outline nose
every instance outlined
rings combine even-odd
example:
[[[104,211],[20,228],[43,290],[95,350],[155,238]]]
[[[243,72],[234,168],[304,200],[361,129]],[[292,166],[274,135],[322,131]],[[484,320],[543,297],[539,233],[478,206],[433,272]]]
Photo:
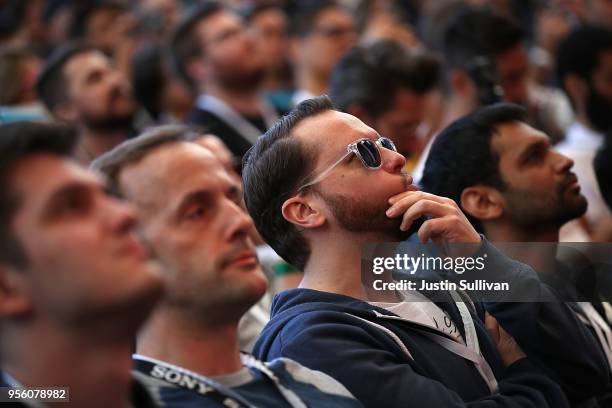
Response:
[[[553,154],[557,156],[555,163],[555,171],[561,173],[567,172],[568,171],[573,167],[574,163],[574,161],[570,158],[558,152],[554,151],[554,153]]]
[[[106,219],[108,224],[113,231],[120,235],[130,233],[134,228],[137,222],[136,213],[132,206],[112,197],[106,197],[106,203],[101,210]]]
[[[111,86],[116,87],[122,89],[128,89],[130,86],[130,84],[127,77],[121,71],[117,69],[113,69],[113,70],[109,76],[109,82],[113,85]]]
[[[221,222],[227,222],[224,237],[227,241],[231,241],[247,237],[249,232],[254,226],[252,219],[243,208],[231,200],[227,199],[227,207],[224,216],[219,218],[223,221]]]
[[[401,172],[406,163],[405,157],[399,153],[385,148],[380,148],[383,162],[382,168],[386,171],[393,174],[397,174]]]

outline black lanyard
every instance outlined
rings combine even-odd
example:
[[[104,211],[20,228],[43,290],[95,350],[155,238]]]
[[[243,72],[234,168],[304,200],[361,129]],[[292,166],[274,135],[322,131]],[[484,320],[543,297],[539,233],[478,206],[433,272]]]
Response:
[[[135,370],[150,377],[166,382],[168,384],[191,391],[198,395],[208,397],[229,408],[252,408],[253,406],[237,393],[221,384],[210,379],[179,367],[159,362],[155,363],[136,357],[133,358]]]

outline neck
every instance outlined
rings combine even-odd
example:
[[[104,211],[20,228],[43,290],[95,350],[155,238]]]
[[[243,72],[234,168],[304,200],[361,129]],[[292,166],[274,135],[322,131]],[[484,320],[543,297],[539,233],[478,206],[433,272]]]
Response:
[[[238,322],[218,323],[210,324],[187,317],[183,311],[162,305],[154,314],[139,335],[137,342],[137,352],[142,355],[153,358],[176,365],[206,376],[213,376],[234,373],[242,368],[238,343]]]
[[[510,257],[531,266],[535,270],[540,273],[554,273],[557,245],[544,245],[533,247],[511,245],[505,246],[504,243],[524,243],[527,245],[532,242],[553,243],[558,243],[559,239],[559,228],[552,227],[523,229],[509,225],[492,228],[485,228],[487,238],[493,242]]]
[[[527,228],[518,227],[510,223],[501,223],[501,222],[494,225],[485,225],[484,227],[487,238],[492,241],[503,242],[559,242],[559,227],[551,226],[544,226],[542,227],[534,226]]]
[[[81,162],[88,163],[97,157],[113,148],[124,141],[127,136],[127,131],[123,130],[113,131],[98,131],[83,127],[79,133],[79,141],[77,147],[77,157]]]
[[[457,95],[453,93],[451,93],[447,104],[445,109],[443,121],[442,125],[439,129],[443,129],[451,123],[456,120],[472,112],[476,109],[476,106],[468,100]]]
[[[211,84],[206,87],[206,93],[221,100],[232,108],[237,112],[245,116],[256,116],[261,115],[262,110],[257,88],[249,89],[231,90],[222,87],[217,84]]]
[[[367,242],[378,242],[389,241],[378,237],[361,237],[357,238],[352,234],[334,233],[311,238],[311,252],[308,263],[304,270],[304,277],[300,285],[301,288],[313,289],[325,292],[335,293],[363,300],[369,300],[368,293],[365,288],[370,286],[367,282],[363,282],[361,266],[362,245]],[[376,301],[385,301],[378,294]]]
[[[14,325],[3,330],[2,341],[2,370],[8,373],[24,386],[37,387],[69,387],[70,402],[75,406],[104,407],[114,406],[119,407],[128,406],[129,394],[131,383],[131,370],[132,336],[101,341],[99,336],[79,334],[66,329],[38,322],[33,324]]]
[[[326,94],[328,90],[327,85],[327,78],[319,78],[313,73],[305,69],[301,69],[297,71],[296,79],[297,89],[305,90],[312,94],[316,96]]]

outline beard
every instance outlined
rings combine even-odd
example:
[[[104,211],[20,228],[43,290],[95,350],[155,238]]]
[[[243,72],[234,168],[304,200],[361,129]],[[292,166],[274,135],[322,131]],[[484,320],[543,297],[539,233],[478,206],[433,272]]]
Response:
[[[332,212],[340,227],[348,231],[358,233],[378,233],[387,237],[391,241],[404,241],[419,229],[425,218],[420,218],[414,221],[407,231],[401,231],[400,226],[402,222],[402,217],[388,218],[385,213],[389,206],[386,200],[373,203],[363,200],[358,200],[338,194],[324,194],[319,191],[319,193],[327,204]]]
[[[560,183],[552,194],[543,197],[535,195],[533,191],[529,191],[518,189],[508,189],[504,194],[508,207],[508,214],[513,223],[523,228],[544,227],[549,226],[558,228],[567,222],[581,216],[586,212],[587,206],[587,200],[581,193],[571,199],[567,199],[565,190],[567,186],[567,182]]]
[[[88,128],[98,132],[108,132],[129,130],[132,128],[134,115],[133,113],[118,115],[113,115],[97,116],[84,113],[82,118],[84,125]]]
[[[612,100],[602,95],[589,83],[589,94],[586,103],[587,116],[589,121],[594,128],[600,132],[604,133],[612,129]]]
[[[227,67],[227,69],[222,69],[218,70],[218,80],[223,88],[233,91],[241,91],[257,89],[263,80],[265,73],[263,67],[254,68],[246,72],[240,69],[235,69],[238,67]]]
[[[108,97],[104,102],[104,113],[93,114],[85,110],[81,112],[82,121],[86,127],[95,131],[102,132],[123,131],[131,129],[133,124],[133,120],[136,110],[136,106],[130,91],[118,86],[109,91]],[[117,105],[121,106],[123,105],[117,112]]]

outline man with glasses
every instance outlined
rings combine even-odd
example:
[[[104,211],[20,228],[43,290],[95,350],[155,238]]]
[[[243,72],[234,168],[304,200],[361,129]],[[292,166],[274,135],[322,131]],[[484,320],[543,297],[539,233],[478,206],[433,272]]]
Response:
[[[357,33],[354,18],[348,11],[334,1],[328,0],[317,0],[305,2],[296,2],[291,25],[291,43],[292,51],[291,55],[294,68],[295,80],[297,89],[292,97],[294,106],[306,99],[327,93],[329,80],[334,66],[347,51],[357,43]]]
[[[152,129],[136,138],[124,143],[95,161],[93,166],[108,175],[114,190],[135,204],[141,219],[143,238],[158,257],[169,280],[168,293],[138,336],[137,353],[134,357],[136,371],[164,407],[215,406],[236,407],[335,407],[356,408],[362,406],[338,382],[319,372],[315,372],[287,359],[276,359],[265,364],[239,351],[239,319],[265,294],[267,281],[258,260],[250,234],[254,224],[242,206],[239,182],[228,173],[215,155],[200,144],[200,137],[183,127],[167,126]]]
[[[220,137],[236,157],[240,158],[263,132],[278,119],[278,113],[259,96],[261,82],[264,76],[264,66],[261,56],[255,52],[255,40],[239,16],[224,7],[222,3],[215,1],[203,1],[179,24],[172,37],[171,50],[178,72],[194,94],[199,95],[195,101],[195,108],[188,121],[193,124],[205,126],[207,131]]]
[[[284,356],[334,376],[367,406],[406,407],[480,406],[485,407],[559,407],[568,405],[561,388],[546,375],[562,366],[570,367],[576,378],[560,377],[554,378],[566,389],[604,387],[609,380],[605,361],[592,336],[565,305],[558,303],[519,304],[508,303],[486,305],[490,315],[485,316],[482,304],[472,304],[469,300],[455,301],[457,293],[441,292],[447,301],[435,303],[416,291],[409,303],[399,303],[394,292],[381,303],[370,303],[361,279],[361,247],[367,242],[399,241],[416,231],[421,241],[472,243],[485,248],[506,278],[521,272],[543,297],[553,295],[531,275],[525,266],[503,257],[474,230],[455,203],[449,199],[417,191],[410,177],[402,172],[405,161],[391,142],[353,116],[334,110],[328,98],[322,97],[304,102],[267,132],[245,157],[243,176],[246,204],[261,235],[283,257],[305,272],[300,288],[278,294],[273,304],[272,317],[253,350],[261,360]],[[435,321],[449,322],[449,330],[437,329]],[[418,228],[417,220],[425,215],[429,218]],[[540,324],[543,313],[547,318],[546,325]]]

